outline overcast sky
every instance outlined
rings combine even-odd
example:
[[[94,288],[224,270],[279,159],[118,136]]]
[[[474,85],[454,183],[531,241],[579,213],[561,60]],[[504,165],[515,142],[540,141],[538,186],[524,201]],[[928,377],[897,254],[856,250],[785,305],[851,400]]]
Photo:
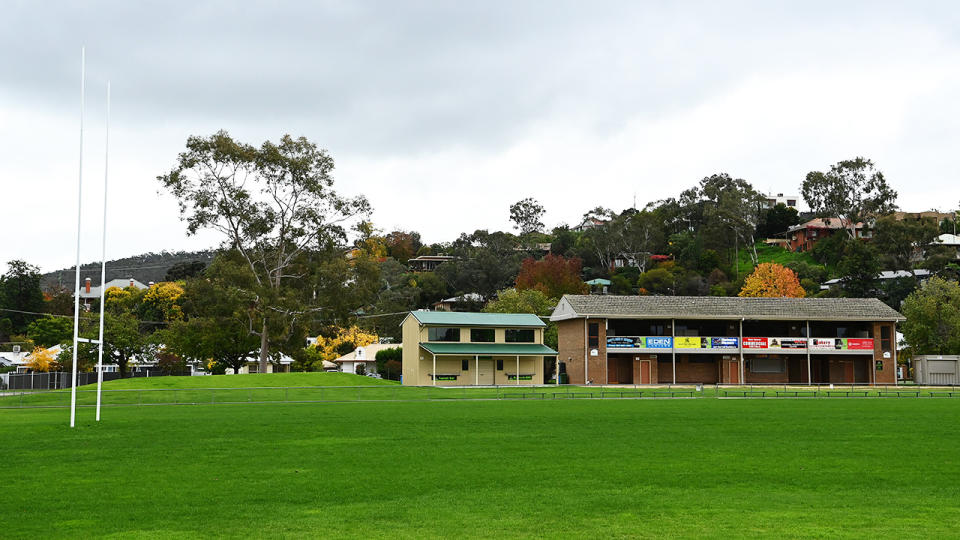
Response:
[[[151,251],[211,248],[221,240],[211,232],[187,238],[172,197],[159,193],[156,176],[170,169],[189,134],[208,135],[222,128],[249,144],[301,134],[327,149],[336,160],[336,186],[344,195],[367,194],[377,227],[420,231],[425,242],[448,241],[474,229],[508,230],[508,205],[530,195],[547,207],[546,224],[576,223],[584,212],[598,204],[618,210],[675,195],[711,173],[724,172],[746,179],[762,191],[798,194],[805,173],[860,154],[874,160],[900,194],[899,205],[905,210],[956,209],[960,196],[956,151],[960,138],[960,8],[956,2],[639,2],[514,2],[472,2],[4,2],[0,22],[0,262],[21,258],[51,272],[74,261],[78,162],[80,46],[87,49],[87,110],[84,149],[85,196],[82,261],[98,260],[104,159],[105,82],[112,81],[108,259]]]

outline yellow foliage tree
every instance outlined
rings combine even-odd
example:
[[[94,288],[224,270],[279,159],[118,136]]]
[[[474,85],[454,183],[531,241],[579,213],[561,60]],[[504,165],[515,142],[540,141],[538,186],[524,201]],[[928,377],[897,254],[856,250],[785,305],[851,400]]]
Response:
[[[44,372],[55,371],[58,366],[56,359],[52,351],[49,350],[42,347],[36,347],[30,356],[27,365],[29,369],[35,372]]]
[[[182,308],[179,304],[179,299],[184,295],[184,289],[178,284],[174,282],[161,282],[153,285],[147,290],[143,297],[142,302],[145,314],[153,314],[153,316],[160,316],[167,322],[178,320],[183,320],[184,316]]]
[[[761,263],[756,268],[746,279],[743,287],[738,296],[743,297],[782,297],[803,298],[806,294],[799,282],[797,275],[790,269],[775,263]]]
[[[331,361],[357,348],[378,342],[378,336],[364,331],[355,326],[344,329],[339,328],[337,334],[331,337],[318,336],[316,342],[313,346],[318,357],[319,361]]]

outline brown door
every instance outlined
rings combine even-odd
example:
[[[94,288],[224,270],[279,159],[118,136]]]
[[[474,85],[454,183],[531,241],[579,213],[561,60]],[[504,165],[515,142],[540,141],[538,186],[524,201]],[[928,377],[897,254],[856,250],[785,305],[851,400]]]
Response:
[[[844,361],[844,382],[851,383],[855,382],[854,373],[854,363],[851,361]]]
[[[651,380],[651,362],[648,360],[644,360],[640,362],[640,374],[641,384],[650,384]]]
[[[789,358],[788,365],[788,381],[791,383],[802,383],[803,359],[794,356]]]
[[[618,379],[621,384],[633,384],[633,375],[632,364],[633,360],[632,357],[627,357],[619,359],[619,370],[620,374]]]
[[[729,368],[730,374],[729,379],[731,384],[740,384],[739,379],[739,369],[737,361],[729,361]]]

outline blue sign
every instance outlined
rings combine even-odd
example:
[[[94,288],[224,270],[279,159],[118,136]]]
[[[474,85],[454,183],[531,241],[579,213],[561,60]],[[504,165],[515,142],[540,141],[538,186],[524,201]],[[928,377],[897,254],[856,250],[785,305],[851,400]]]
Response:
[[[738,348],[738,338],[730,337],[729,338],[723,337],[715,337],[711,339],[711,348],[716,349],[734,349]]]
[[[614,336],[616,337],[607,337],[607,348],[635,348],[642,347],[642,338]]]
[[[646,337],[646,348],[656,348],[667,349],[672,348],[672,337]]]

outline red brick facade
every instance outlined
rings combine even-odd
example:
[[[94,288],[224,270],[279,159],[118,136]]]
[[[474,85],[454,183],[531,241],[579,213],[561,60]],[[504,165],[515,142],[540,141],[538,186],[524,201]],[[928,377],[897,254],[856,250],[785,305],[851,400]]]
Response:
[[[606,343],[606,321],[602,319],[570,319],[558,322],[558,358],[565,366],[571,384],[607,384],[612,381],[621,384],[643,384],[646,376],[644,371],[649,369],[649,384],[687,383],[762,384],[807,383],[810,379],[807,354],[767,354],[745,353],[742,369],[739,350],[722,353],[675,353],[676,381],[671,350],[656,354],[620,352],[608,354]],[[809,363],[813,382],[830,383],[896,384],[895,325],[889,322],[871,323],[874,347],[873,355],[811,353]],[[782,372],[752,372],[751,360],[758,358],[773,358],[783,361]],[[597,346],[588,347],[589,324],[597,324]],[[630,374],[632,380],[626,380],[625,374]]]

